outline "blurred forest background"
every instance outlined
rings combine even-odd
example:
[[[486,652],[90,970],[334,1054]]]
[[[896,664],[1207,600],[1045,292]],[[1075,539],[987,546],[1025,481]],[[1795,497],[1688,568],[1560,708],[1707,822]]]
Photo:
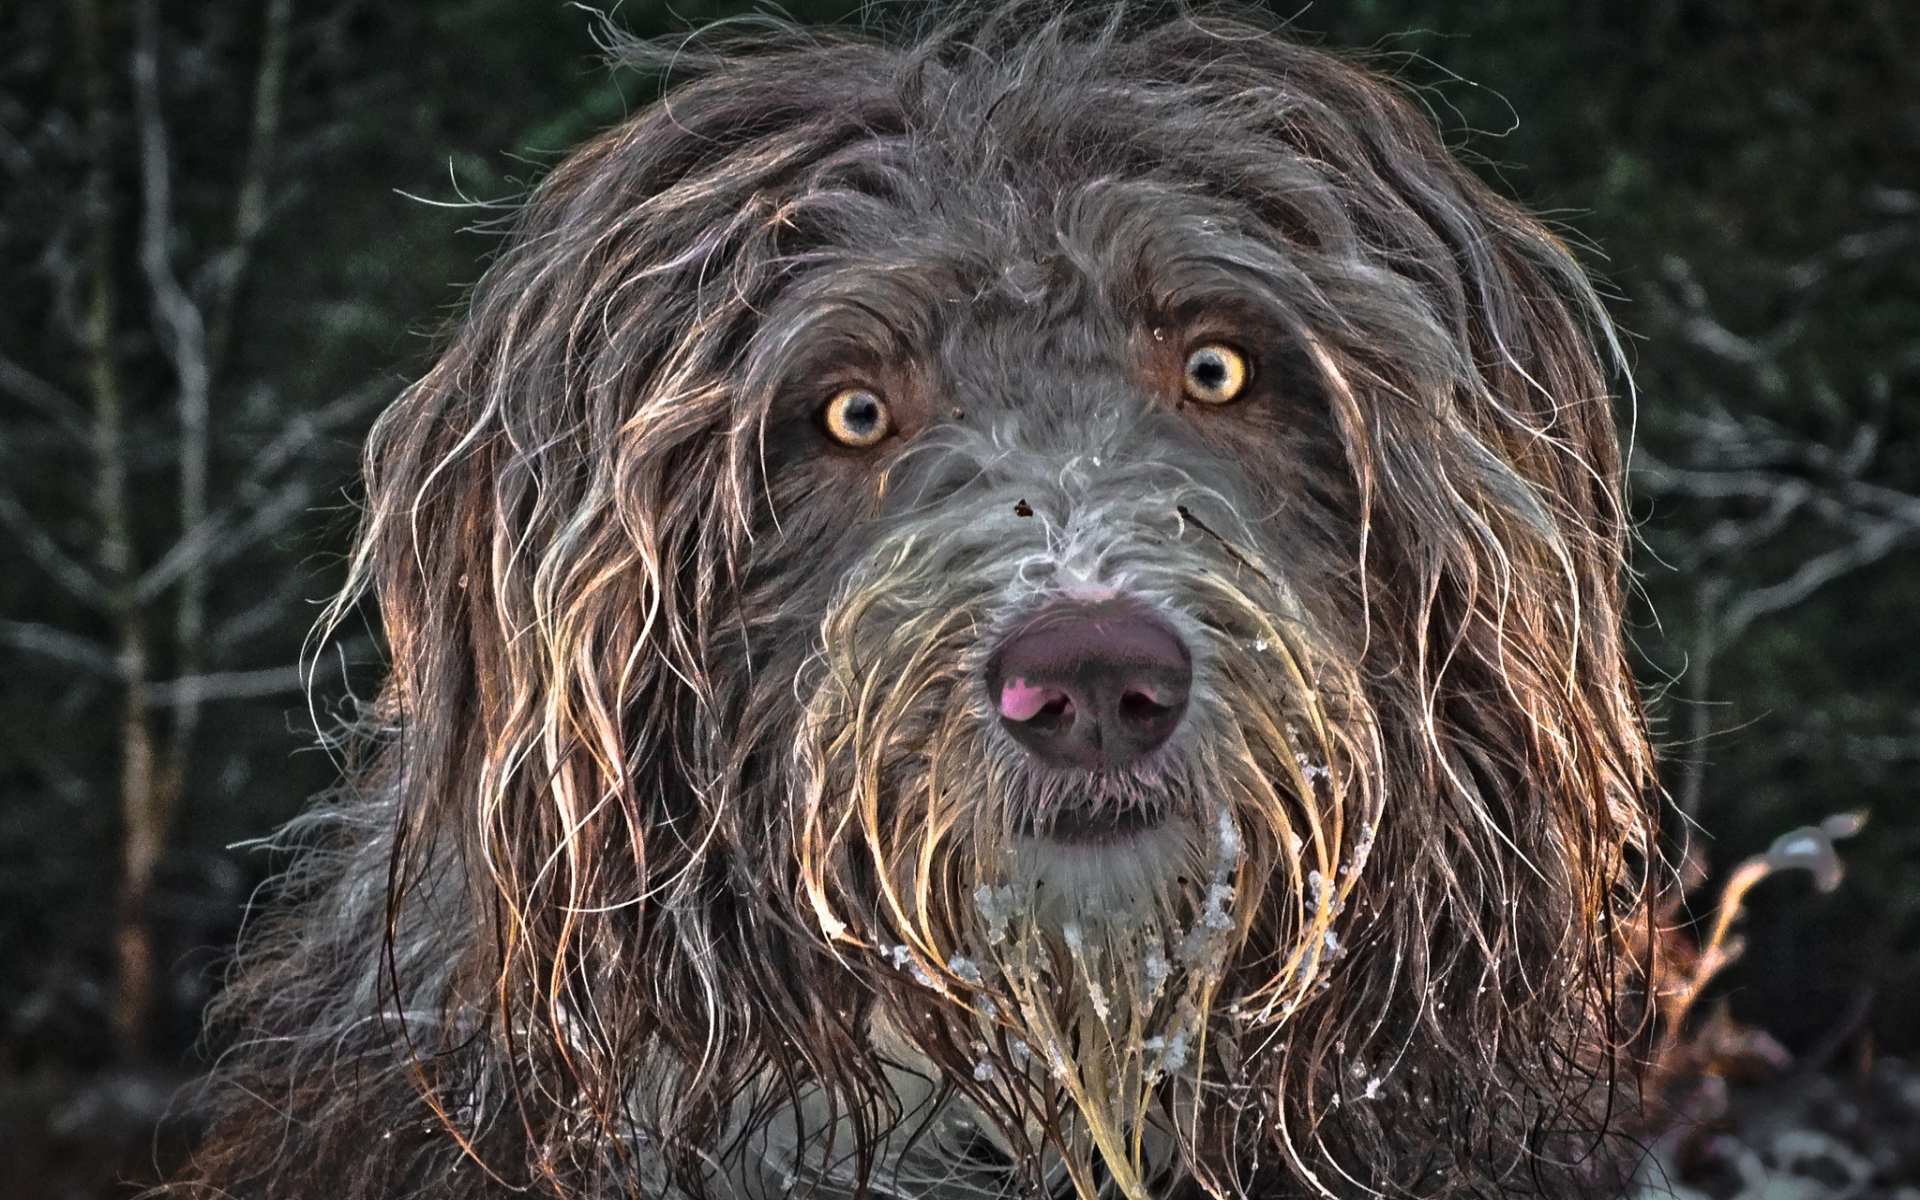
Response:
[[[498,220],[560,154],[653,95],[654,80],[612,74],[599,62],[593,13],[553,0],[0,0],[0,1194],[94,1197],[149,1168],[151,1128],[170,1088],[199,1068],[196,1031],[250,897],[275,862],[251,847],[335,778],[316,737],[378,684],[380,650],[370,627],[298,667],[316,605],[337,585],[353,525],[357,447],[372,417],[421,367],[497,243]],[[1641,532],[1637,641],[1676,813],[1716,879],[1785,830],[1842,810],[1871,810],[1867,833],[1841,846],[1849,873],[1830,895],[1788,876],[1752,893],[1746,957],[1717,983],[1735,1015],[1831,1072],[1920,1051],[1920,293],[1920,5],[1907,0],[1324,0],[1309,7],[1279,6],[1302,36],[1353,49],[1407,81],[1493,185],[1559,223],[1610,296],[1634,361],[1638,414],[1623,404]],[[740,3],[628,0],[613,19],[632,33],[657,36],[746,9]],[[848,18],[843,0],[792,0],[786,11],[807,22]]]

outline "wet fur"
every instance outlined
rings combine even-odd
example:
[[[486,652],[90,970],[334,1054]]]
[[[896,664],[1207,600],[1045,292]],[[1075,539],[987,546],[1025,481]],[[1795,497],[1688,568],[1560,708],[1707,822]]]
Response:
[[[288,834],[304,850],[219,1011],[231,1043],[208,1091],[212,1130],[182,1196],[780,1195],[1178,1195],[1582,1193],[1611,1183],[1605,1129],[1639,1002],[1621,947],[1646,910],[1649,753],[1619,634],[1624,527],[1599,304],[1561,243],[1458,166],[1395,84],[1242,19],[1009,7],[896,42],[772,28],[673,48],[674,90],[562,163],[538,189],[439,363],[382,418],[367,450],[368,514],[347,599],[377,597],[393,660],[346,789]],[[1122,590],[1148,604],[1194,648],[1193,702],[1173,740],[1120,777],[1047,772],[999,731],[980,676],[995,644],[1070,588]],[[1179,348],[1207,336],[1249,347],[1258,362],[1252,394],[1219,411],[1179,402]],[[869,452],[836,446],[817,424],[824,398],[852,381],[885,389],[903,429]],[[1094,812],[1153,826],[1115,848],[1047,840],[1058,814]]]

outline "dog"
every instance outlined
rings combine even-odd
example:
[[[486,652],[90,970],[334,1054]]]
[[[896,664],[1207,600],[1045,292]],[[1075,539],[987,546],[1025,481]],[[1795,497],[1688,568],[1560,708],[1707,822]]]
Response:
[[[1629,949],[1658,880],[1649,745],[1621,634],[1626,523],[1610,391],[1619,353],[1596,294],[1561,240],[1462,168],[1398,84],[1246,16],[1012,4],[894,39],[757,24],[625,53],[674,80],[662,99],[572,154],[538,186],[436,365],[379,420],[366,455],[367,517],[342,606],[376,598],[392,659],[342,790],[288,834],[302,850],[224,997],[207,1137],[174,1195],[256,1197],[1171,1197],[1584,1194],[1618,1183],[1609,1113],[1628,1102],[1646,985]]]

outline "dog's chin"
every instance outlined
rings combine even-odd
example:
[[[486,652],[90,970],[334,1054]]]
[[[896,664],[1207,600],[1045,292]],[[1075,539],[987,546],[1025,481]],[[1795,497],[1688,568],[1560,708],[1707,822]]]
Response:
[[[1057,931],[1071,922],[1090,927],[1129,924],[1163,910],[1170,895],[1188,886],[1198,868],[1200,833],[1189,818],[1142,806],[1120,812],[1061,812],[1047,828],[1016,837],[1010,847],[1009,878],[1022,896],[1027,896],[1040,923]]]
[[[1056,813],[1043,825],[1037,822],[1031,834],[1038,840],[1052,842],[1067,847],[1099,847],[1124,843],[1150,832],[1160,826],[1167,816],[1163,808],[1145,805],[1137,805],[1122,809],[1074,807]]]

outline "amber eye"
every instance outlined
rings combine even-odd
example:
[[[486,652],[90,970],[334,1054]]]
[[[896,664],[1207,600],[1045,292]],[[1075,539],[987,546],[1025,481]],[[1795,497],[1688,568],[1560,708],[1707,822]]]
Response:
[[[1219,343],[1208,343],[1195,348],[1186,357],[1183,375],[1183,390],[1186,397],[1197,402],[1210,405],[1221,405],[1231,402],[1241,394],[1249,378],[1248,364],[1244,356],[1232,347]]]
[[[875,392],[862,388],[849,388],[838,393],[829,401],[824,411],[824,422],[829,435],[844,445],[856,448],[869,448],[881,442],[893,429],[888,405]]]

